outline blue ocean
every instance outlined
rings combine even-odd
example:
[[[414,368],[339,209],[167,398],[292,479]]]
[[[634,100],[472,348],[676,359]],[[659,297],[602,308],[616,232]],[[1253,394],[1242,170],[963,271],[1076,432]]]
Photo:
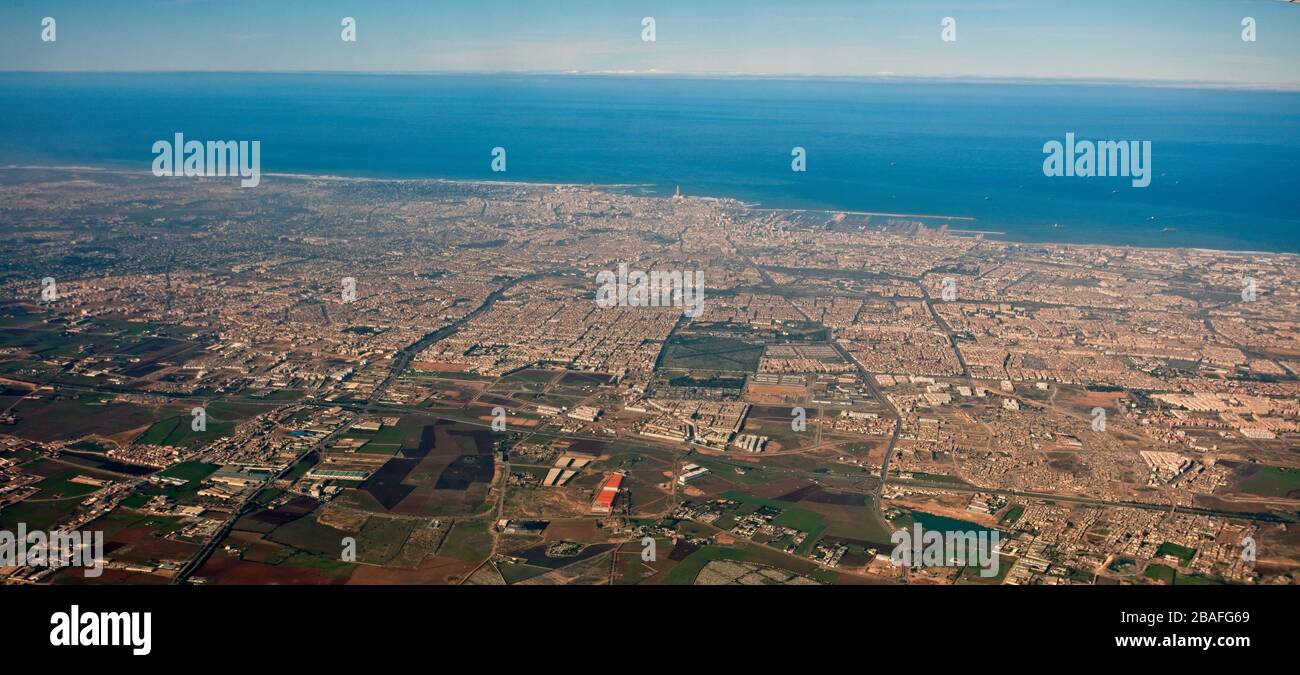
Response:
[[[0,73],[0,164],[80,164],[149,171],[152,144],[180,132],[195,140],[261,140],[262,171],[375,177],[450,178],[643,185],[654,193],[730,197],[765,206],[973,217],[953,227],[1002,232],[1007,239],[1300,252],[1300,93],[1094,84],[942,82],[937,81],[510,75],[252,74],[84,74]],[[1151,141],[1151,186],[1135,189],[1125,177],[1045,177],[1043,144],[1071,132],[1079,139]],[[491,172],[491,149],[507,148],[508,172]],[[791,172],[791,148],[806,148],[807,171]]]

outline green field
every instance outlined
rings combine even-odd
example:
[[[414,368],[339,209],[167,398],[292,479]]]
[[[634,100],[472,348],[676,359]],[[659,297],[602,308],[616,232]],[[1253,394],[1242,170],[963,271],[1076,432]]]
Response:
[[[348,576],[357,564],[343,561],[336,555],[320,555],[298,550],[291,556],[283,560],[280,564],[290,567],[297,567],[316,570],[334,576]]]
[[[364,454],[377,454],[391,456],[395,455],[401,448],[401,444],[383,444],[370,442],[355,451]]]
[[[33,497],[40,500],[83,496],[98,491],[97,487],[81,483],[75,483],[70,480],[83,473],[76,470],[70,470],[48,477],[35,485],[41,490]]]
[[[1249,475],[1241,480],[1237,486],[1240,491],[1261,496],[1286,497],[1300,494],[1300,469],[1272,466],[1250,467],[1251,471]]]
[[[724,498],[742,502],[751,511],[760,506],[767,506],[771,508],[779,509],[783,512],[773,520],[773,524],[796,529],[809,534],[794,552],[798,555],[806,555],[812,548],[826,527],[825,519],[821,514],[798,508],[788,502],[760,498],[736,491],[729,491],[720,495]]]
[[[385,564],[396,556],[413,531],[421,523],[411,519],[397,519],[378,516],[371,516],[365,523],[357,538],[357,560],[374,564]]]
[[[131,503],[126,505],[137,509],[138,505],[144,505],[134,498],[141,495],[150,496],[161,494],[178,502],[194,496],[203,486],[201,481],[218,469],[218,465],[194,461],[180,463],[162,471],[158,475],[182,479],[189,482],[179,486],[170,486],[149,485],[142,487],[131,499]]]
[[[517,384],[522,383],[543,384],[548,382],[557,375],[556,371],[528,369],[509,374],[500,379],[500,383],[513,383]]]
[[[206,463],[197,461],[187,461],[172,466],[160,472],[158,475],[171,478],[175,478],[190,481],[200,481],[215,472],[219,467],[219,465]]]
[[[79,503],[76,499],[41,502],[29,500],[5,507],[0,513],[0,529],[14,531],[19,523],[25,523],[28,531],[41,530],[46,530],[56,525],[75,510]]]
[[[230,435],[238,424],[266,410],[265,406],[227,403],[219,401],[215,401],[204,406],[206,411],[205,430],[194,432],[192,424],[194,418],[188,407],[182,411],[173,410],[171,414],[150,426],[145,433],[135,439],[135,443],[189,448],[193,449]]]
[[[328,558],[338,558],[342,549],[344,537],[355,536],[359,533],[347,531],[321,524],[314,513],[297,519],[276,528],[267,536],[269,540]],[[358,538],[358,557],[361,557],[360,543]]]
[[[71,444],[66,447],[71,450],[101,454],[107,453],[110,447],[91,440],[84,440]]]
[[[1177,573],[1174,569],[1164,565],[1156,564],[1150,564],[1147,568],[1144,573],[1146,577],[1154,580],[1172,583],[1176,577]]]
[[[705,546],[693,552],[675,566],[659,583],[666,585],[692,585],[705,565],[714,560],[730,560],[760,564],[811,577],[823,583],[833,583],[836,574],[819,568],[813,563],[799,564],[783,554],[758,547],[750,545],[741,547]]]
[[[662,581],[667,585],[691,585],[707,563],[716,560],[737,560],[744,561],[746,557],[743,551],[731,548],[718,546],[706,546],[691,553],[670,571]]]
[[[374,432],[355,430],[349,430],[342,435],[343,438],[365,439],[367,444],[392,445],[401,446],[410,428],[402,426],[400,419],[399,424],[390,426],[386,425]]]
[[[287,481],[296,481],[300,479],[317,464],[316,455],[312,454],[294,464],[284,477]]]
[[[491,540],[487,531],[487,524],[482,522],[462,521],[454,524],[437,554],[469,562],[478,562],[484,560],[489,554],[491,550]]]
[[[140,528],[149,530],[154,536],[166,536],[183,528],[182,518],[169,516],[146,515],[130,514],[115,510],[95,523],[101,526],[107,537],[127,528]]]
[[[691,461],[700,466],[707,468],[712,472],[714,477],[727,481],[742,484],[749,485],[766,483],[780,476],[765,470],[758,466],[745,466],[741,468],[745,471],[744,475],[736,473],[734,465],[696,457]]]
[[[18,403],[13,412],[22,418],[17,425],[7,428],[7,433],[39,441],[78,439],[91,434],[110,436],[154,423],[168,413],[162,409],[127,403],[104,404],[111,396],[86,394],[73,397],[57,399],[53,398],[29,399]],[[0,403],[7,404],[17,399],[5,396]]]
[[[705,336],[697,337],[679,336],[672,339],[665,349],[661,365],[662,369],[685,369],[689,370],[755,372],[764,350],[764,345],[746,342],[732,338]]]
[[[82,345],[93,344],[94,340],[90,335],[73,333],[65,336],[62,330],[10,328],[0,328],[0,346],[17,348],[29,351],[43,358],[58,356],[73,356],[78,354]]]
[[[1014,505],[1006,512],[999,522],[1000,525],[1014,525],[1022,516],[1025,510],[1025,508],[1021,505]]]
[[[1164,542],[1157,550],[1157,555],[1171,555],[1182,560],[1184,564],[1191,561],[1197,550],[1168,542]]]

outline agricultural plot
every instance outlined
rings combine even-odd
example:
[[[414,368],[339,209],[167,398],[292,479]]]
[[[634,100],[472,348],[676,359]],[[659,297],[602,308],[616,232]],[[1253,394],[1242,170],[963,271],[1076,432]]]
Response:
[[[267,410],[260,406],[215,401],[205,406],[205,429],[198,431],[194,430],[192,423],[194,419],[189,407],[150,426],[145,432],[135,439],[135,443],[190,448],[198,448],[208,443],[231,435],[238,424]]]
[[[814,563],[802,560],[774,551],[760,547],[746,544],[741,544],[734,546],[705,546],[689,553],[665,575],[649,582],[670,585],[689,585],[697,583],[698,578],[707,565],[715,561],[731,561],[763,565],[793,574],[806,576],[822,583],[833,583],[836,574],[822,570]]]
[[[454,524],[439,550],[438,555],[469,562],[479,562],[486,558],[491,552],[491,539],[488,533],[486,523],[474,521],[459,521]]]
[[[483,428],[449,421],[412,416],[402,420],[398,427],[402,444],[397,453],[357,487],[347,490],[340,499],[342,504],[375,512],[419,516],[478,514],[484,507],[488,489],[495,472],[492,432]]]
[[[1243,465],[1239,470],[1239,477],[1233,490],[1249,494],[1270,497],[1300,498],[1300,469],[1295,468],[1261,465]]]
[[[198,549],[198,544],[167,538],[184,527],[181,518],[135,513],[121,509],[117,509],[85,526],[90,530],[100,530],[104,532],[106,556],[112,559],[144,565],[157,565],[163,563],[180,563],[190,558]]]
[[[10,411],[21,419],[16,424],[6,428],[6,432],[21,437],[42,442],[77,439],[87,435],[112,436],[150,425],[166,415],[165,410],[128,403],[106,403],[111,397],[99,395],[82,395],[77,397],[28,399],[22,401]]]

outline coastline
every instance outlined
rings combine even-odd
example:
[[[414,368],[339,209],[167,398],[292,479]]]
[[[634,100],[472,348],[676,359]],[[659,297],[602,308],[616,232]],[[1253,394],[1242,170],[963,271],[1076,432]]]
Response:
[[[261,176],[292,180],[350,183],[437,184],[546,188],[574,187],[603,190],[658,188],[654,183],[589,183],[476,179],[441,177],[399,177],[343,176],[335,174],[310,174],[298,172],[264,172]],[[1100,242],[1043,241],[1029,241],[1013,238],[1006,233],[989,230],[950,229],[945,236],[968,238],[980,237],[1008,245],[1162,251],[1184,251],[1200,253],[1251,256],[1278,256],[1288,258],[1300,258],[1300,252],[1205,247],[1199,246],[1146,246]],[[893,217],[954,221],[973,224],[979,222],[975,217],[928,214],[912,214],[850,210],[783,207],[767,207],[743,202],[734,196],[682,195],[686,199],[735,202],[736,207],[751,211],[824,213],[830,215]],[[153,177],[151,171],[90,165],[45,165],[9,163],[0,165],[0,171],[25,171],[86,172],[143,177]],[[655,194],[640,195],[649,198],[670,200],[672,195]]]

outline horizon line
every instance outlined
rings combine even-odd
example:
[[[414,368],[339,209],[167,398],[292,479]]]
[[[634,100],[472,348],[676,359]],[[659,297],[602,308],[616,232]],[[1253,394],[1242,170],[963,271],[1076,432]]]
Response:
[[[591,71],[559,70],[315,70],[132,69],[112,70],[78,69],[0,69],[0,74],[65,75],[164,75],[168,74],[245,75],[310,75],[441,76],[587,77],[732,80],[811,80],[834,81],[909,81],[943,83],[1101,86],[1102,85],[1181,89],[1198,89],[1296,93],[1300,92],[1300,83],[1238,82],[1214,80],[1188,80],[1157,78],[1059,77],[1004,76],[1000,75],[927,75],[884,73],[841,74],[690,72],[650,70],[595,70]]]

